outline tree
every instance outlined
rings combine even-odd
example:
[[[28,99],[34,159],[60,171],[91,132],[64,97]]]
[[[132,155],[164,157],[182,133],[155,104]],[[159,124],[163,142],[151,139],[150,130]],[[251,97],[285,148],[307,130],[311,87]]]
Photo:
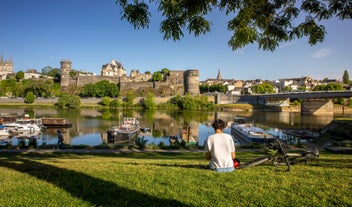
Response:
[[[16,80],[19,81],[23,79],[24,77],[24,72],[22,71],[18,71],[15,76]]]
[[[349,84],[350,82],[349,78],[349,74],[347,70],[345,70],[343,74],[343,79],[342,77],[343,83],[344,84]]]
[[[157,82],[162,80],[163,78],[163,74],[162,76],[161,72],[158,71],[153,73],[151,81],[153,82]]]
[[[264,82],[264,83],[256,85],[253,87],[253,91],[258,94],[270,93],[274,93],[274,86],[269,82]]]
[[[166,68],[163,68],[161,71],[162,74],[166,75],[170,75],[170,70]]]
[[[30,104],[34,102],[35,98],[35,96],[33,92],[31,91],[29,91],[26,96],[24,102]]]
[[[52,68],[51,66],[47,66],[42,69],[42,74],[45,75],[53,77],[54,81],[56,82],[60,82],[61,80],[61,69],[57,68]]]
[[[214,0],[159,0],[161,1],[151,0],[147,1],[141,0],[116,0],[116,4],[121,8],[122,19],[125,19],[133,25],[135,29],[148,28],[151,16],[149,5],[153,5],[158,4],[158,9],[162,14],[165,19],[161,23],[160,31],[164,34],[164,39],[180,40],[184,35],[184,30],[196,36],[209,32],[211,23],[205,17],[210,13],[218,9],[231,18],[227,23],[227,29],[233,34],[227,44],[234,50],[242,48],[250,44],[257,43],[259,49],[274,51],[281,43],[304,37],[308,37],[309,44],[313,45],[324,40],[326,32],[324,26],[320,24],[321,21],[335,17],[343,20],[352,18],[352,5],[350,1],[334,0],[305,0],[301,1],[293,0],[235,0],[231,1],[225,0],[218,1]]]

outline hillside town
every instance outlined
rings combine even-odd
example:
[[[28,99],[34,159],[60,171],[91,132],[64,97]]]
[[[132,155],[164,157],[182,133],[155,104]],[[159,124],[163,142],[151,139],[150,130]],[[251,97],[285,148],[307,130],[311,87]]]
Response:
[[[315,80],[308,76],[286,78],[282,78],[277,80],[263,80],[259,79],[253,80],[243,80],[227,79],[222,77],[220,68],[216,78],[209,78],[203,81],[199,81],[199,71],[194,69],[190,70],[170,70],[170,74],[163,74],[163,78],[159,83],[157,90],[155,85],[146,86],[148,82],[152,85],[151,81],[153,74],[149,72],[141,73],[137,70],[131,70],[129,77],[126,70],[120,62],[113,60],[109,63],[102,64],[100,76],[90,72],[84,72],[70,68],[72,62],[63,60],[60,64],[65,68],[61,68],[61,87],[72,85],[82,85],[86,83],[96,82],[100,80],[109,80],[109,82],[120,84],[120,91],[129,88],[135,88],[135,90],[143,90],[138,92],[139,95],[148,90],[147,87],[154,87],[154,91],[160,91],[160,95],[164,96],[189,93],[194,95],[207,92],[198,90],[197,86],[209,87],[215,85],[222,85],[225,89],[223,92],[229,95],[235,95],[254,94],[253,88],[257,85],[265,83],[270,83],[273,87],[272,93],[297,92],[301,92],[310,91],[318,85],[326,85],[330,83],[342,83],[342,80],[333,79]],[[0,62],[0,80],[5,80],[16,76],[14,69],[14,64],[11,56],[7,61],[1,53]],[[23,71],[24,75],[23,79],[53,78],[44,75],[36,69],[28,69]],[[71,71],[74,71],[76,77],[69,78]],[[344,89],[350,89],[350,84],[343,84]],[[179,89],[184,86],[186,89]],[[67,79],[64,78],[66,74]]]

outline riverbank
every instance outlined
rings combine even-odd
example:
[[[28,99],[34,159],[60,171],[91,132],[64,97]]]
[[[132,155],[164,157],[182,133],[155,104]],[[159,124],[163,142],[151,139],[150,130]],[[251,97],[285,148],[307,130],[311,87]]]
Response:
[[[273,112],[300,112],[300,105],[294,106],[266,106],[262,105],[240,104],[218,104],[214,106],[216,111],[237,111],[250,112],[254,111]],[[58,100],[57,98],[36,98],[32,104],[28,104],[24,103],[24,98],[0,98],[0,106],[13,107],[11,106],[36,107],[54,107]],[[98,108],[103,107],[101,104],[102,98],[80,98],[81,102],[80,107],[85,108]],[[339,114],[352,114],[352,109],[345,106],[338,105],[334,105],[334,113]],[[164,103],[168,101],[172,97],[156,97],[155,100],[156,103]],[[136,104],[140,102],[141,98],[136,98],[133,103]]]

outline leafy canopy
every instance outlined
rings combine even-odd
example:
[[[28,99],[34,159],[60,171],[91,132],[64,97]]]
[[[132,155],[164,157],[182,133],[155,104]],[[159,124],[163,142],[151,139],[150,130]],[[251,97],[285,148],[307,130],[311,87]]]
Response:
[[[308,37],[308,44],[313,45],[324,40],[326,32],[325,27],[320,22],[334,17],[343,20],[352,18],[352,4],[350,0],[346,1],[342,0],[305,0],[301,1],[297,0],[157,0],[116,0],[116,4],[120,7],[122,19],[125,19],[133,25],[135,29],[148,28],[150,23],[151,13],[149,7],[154,4],[158,4],[158,10],[164,18],[160,24],[160,30],[166,40],[173,39],[174,41],[179,40],[184,36],[184,31],[197,36],[211,31],[211,22],[207,19],[207,15],[217,9],[226,14],[229,18],[227,25],[227,29],[232,32],[232,36],[227,44],[234,50],[242,48],[250,44],[257,43],[260,49],[272,51],[276,49],[280,43],[290,41],[297,38]]]

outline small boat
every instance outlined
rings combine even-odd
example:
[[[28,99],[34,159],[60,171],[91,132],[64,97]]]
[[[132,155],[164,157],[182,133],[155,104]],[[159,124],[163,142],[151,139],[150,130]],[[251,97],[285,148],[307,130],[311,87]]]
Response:
[[[43,126],[47,127],[60,128],[68,128],[72,127],[72,124],[71,123],[67,123],[67,122],[65,118],[42,118],[42,122]]]
[[[114,127],[113,127],[107,131],[108,142],[111,143],[116,143],[129,141],[131,139],[137,136],[140,130],[140,127],[139,122],[136,118],[132,118],[128,117],[129,118],[124,118],[123,122],[121,125]]]
[[[234,121],[231,126],[231,135],[237,139],[239,141],[245,143],[264,143],[268,141],[274,137],[272,134],[270,134],[261,128],[255,126],[245,118],[243,117],[235,117]]]

